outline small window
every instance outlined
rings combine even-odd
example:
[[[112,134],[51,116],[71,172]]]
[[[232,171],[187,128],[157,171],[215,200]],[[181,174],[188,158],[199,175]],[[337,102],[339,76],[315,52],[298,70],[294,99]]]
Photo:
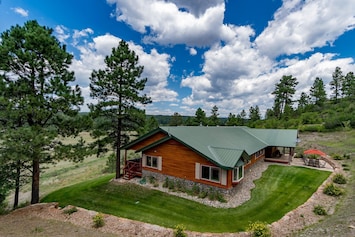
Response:
[[[238,166],[234,168],[233,175],[233,181],[236,182],[240,181],[243,178],[244,174],[244,166]]]
[[[154,168],[158,168],[158,157],[148,156],[146,156],[146,166],[149,167]]]
[[[216,182],[219,182],[220,180],[220,169],[216,167],[206,166],[202,166],[201,173],[201,178],[204,179]]]

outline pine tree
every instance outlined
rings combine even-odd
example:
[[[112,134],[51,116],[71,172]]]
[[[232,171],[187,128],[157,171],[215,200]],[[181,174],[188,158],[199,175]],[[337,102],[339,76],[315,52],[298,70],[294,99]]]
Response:
[[[128,44],[122,40],[116,48],[113,48],[110,56],[106,56],[105,60],[106,68],[102,70],[93,70],[90,80],[91,97],[98,100],[97,104],[93,104],[89,105],[91,116],[95,119],[94,128],[92,135],[97,139],[94,145],[97,147],[99,153],[107,151],[106,146],[111,143],[116,155],[116,178],[119,178],[121,173],[121,160],[120,147],[129,141],[129,132],[136,131],[145,124],[145,111],[138,108],[139,105],[143,105],[151,103],[151,99],[145,94],[141,94],[145,87],[148,78],[140,78],[144,68],[137,63],[139,59],[133,50],[130,50]]]
[[[275,116],[276,114],[278,118],[282,118],[281,117],[284,112],[287,106],[291,109],[293,102],[292,98],[296,91],[295,87],[296,87],[298,83],[296,78],[292,77],[292,75],[286,76],[284,75],[280,80],[280,82],[276,84],[275,90],[271,93],[275,95],[274,106]]]
[[[333,80],[330,83],[331,88],[333,91],[333,100],[336,102],[334,103],[338,103],[338,100],[341,96],[342,88],[342,84],[344,76],[343,77],[341,69],[340,67],[336,67],[336,68],[332,75]]]
[[[215,107],[214,105],[211,111],[211,116],[209,118],[209,125],[214,126],[218,126],[220,122],[218,116],[219,116],[218,112],[218,108],[215,104]]]
[[[310,95],[315,105],[322,107],[327,98],[326,97],[325,85],[324,84],[322,79],[318,77],[317,76],[310,90]]]
[[[5,131],[1,136],[3,143],[3,148],[9,148],[10,144],[22,152],[12,157],[15,165],[18,161],[31,164],[32,182],[31,203],[39,203],[39,196],[40,164],[45,163],[51,163],[58,159],[65,158],[82,159],[82,153],[72,152],[75,145],[64,145],[57,141],[58,135],[66,136],[77,135],[79,131],[74,127],[79,123],[74,118],[78,114],[79,106],[83,104],[80,88],[71,84],[75,81],[74,73],[67,70],[74,56],[66,52],[66,47],[60,43],[52,34],[53,30],[39,25],[36,21],[27,21],[23,27],[17,25],[1,34],[0,47],[0,69],[3,74],[0,78],[1,107],[5,110],[1,113],[1,125]],[[19,130],[23,131],[22,139],[15,143],[12,135]],[[82,139],[79,146],[83,145]]]
[[[207,124],[206,114],[205,111],[204,111],[200,108],[198,108],[195,113],[194,121],[194,125],[201,126],[199,125],[203,126],[206,126]]]

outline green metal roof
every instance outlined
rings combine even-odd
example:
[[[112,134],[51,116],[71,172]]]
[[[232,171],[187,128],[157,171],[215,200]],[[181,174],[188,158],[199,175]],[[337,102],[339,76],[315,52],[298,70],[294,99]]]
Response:
[[[185,126],[184,126],[172,127],[161,127],[148,134],[150,135],[163,131],[169,135],[169,139],[172,138],[184,144],[200,154],[210,161],[223,168],[229,169],[233,168],[243,160],[248,160],[250,155],[269,146],[274,146],[295,147],[297,139],[297,130],[281,129],[254,129],[240,126],[238,127],[232,127],[228,126],[222,127]],[[154,146],[166,141],[167,137],[160,140],[141,149],[143,151]],[[128,148],[133,144],[137,143],[134,141],[122,148]],[[137,140],[142,140],[142,137]]]

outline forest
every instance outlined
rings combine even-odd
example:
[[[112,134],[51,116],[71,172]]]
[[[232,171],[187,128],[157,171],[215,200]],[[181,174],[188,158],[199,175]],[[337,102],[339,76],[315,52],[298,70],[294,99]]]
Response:
[[[189,126],[246,126],[258,128],[289,128],[298,129],[301,131],[315,131],[319,132],[326,131],[332,131],[338,129],[350,129],[355,127],[355,77],[353,72],[343,73],[340,67],[336,67],[332,75],[332,79],[330,83],[331,94],[327,95],[324,82],[322,78],[316,77],[308,93],[302,92],[299,98],[295,98],[297,79],[291,75],[284,75],[276,85],[272,93],[274,96],[274,102],[273,107],[268,109],[264,115],[260,114],[259,105],[251,106],[248,111],[243,110],[237,114],[229,113],[228,118],[219,117],[217,105],[213,107],[209,115],[205,111],[200,108],[196,109],[195,116],[183,116],[178,113],[168,116],[147,116],[148,118],[152,117],[156,120],[156,124],[163,125],[178,126],[182,125]]]

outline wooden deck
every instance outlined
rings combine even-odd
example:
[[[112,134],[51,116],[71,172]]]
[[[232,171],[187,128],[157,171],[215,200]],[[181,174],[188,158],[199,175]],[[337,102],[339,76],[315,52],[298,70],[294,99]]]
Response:
[[[134,160],[130,160],[126,161],[126,164],[123,170],[124,170],[124,174],[123,178],[127,180],[129,180],[135,177],[142,177],[142,159],[136,159]]]
[[[284,164],[290,164],[292,160],[292,157],[289,156],[289,154],[284,154],[280,157],[264,158],[264,161],[267,162],[279,163]]]

